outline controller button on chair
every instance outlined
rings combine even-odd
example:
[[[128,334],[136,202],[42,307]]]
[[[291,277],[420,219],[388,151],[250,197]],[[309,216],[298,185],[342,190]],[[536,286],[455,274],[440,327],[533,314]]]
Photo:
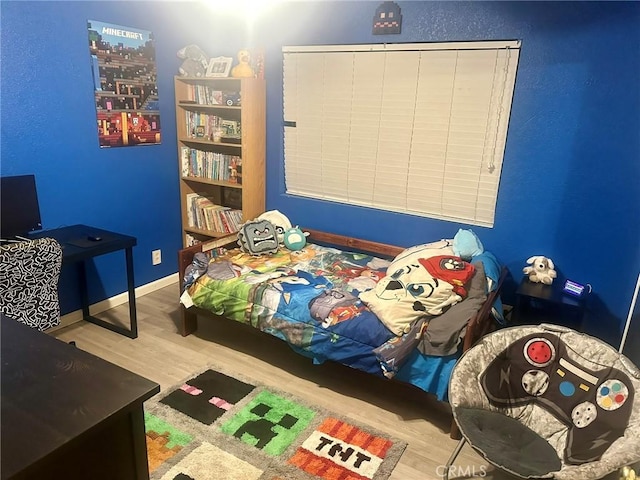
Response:
[[[552,343],[548,339],[542,338],[533,338],[525,344],[524,353],[525,359],[534,366],[543,367],[549,364],[555,357],[555,349]]]
[[[559,390],[562,395],[566,397],[570,397],[574,394],[576,389],[574,385],[569,381],[564,381],[559,384]]]
[[[582,428],[586,427],[592,423],[597,417],[597,413],[595,405],[591,402],[585,401],[575,407],[572,411],[572,415],[571,415],[573,424],[578,428]]]
[[[523,389],[529,394],[536,397],[544,394],[549,386],[549,376],[546,372],[538,370],[530,370],[523,375],[522,382]]]

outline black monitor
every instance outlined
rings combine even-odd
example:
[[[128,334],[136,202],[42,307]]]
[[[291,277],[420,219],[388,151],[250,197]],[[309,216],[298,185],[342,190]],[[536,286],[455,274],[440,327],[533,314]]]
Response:
[[[18,236],[24,237],[30,232],[42,229],[41,218],[35,180],[35,175],[22,175],[20,176],[14,176],[0,177],[0,237],[3,239],[12,239]]]

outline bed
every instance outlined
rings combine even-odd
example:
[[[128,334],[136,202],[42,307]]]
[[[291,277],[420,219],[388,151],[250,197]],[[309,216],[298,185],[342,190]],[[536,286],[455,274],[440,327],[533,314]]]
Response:
[[[198,319],[223,317],[244,323],[283,340],[294,350],[318,363],[334,361],[372,374],[410,383],[446,402],[450,374],[460,354],[503,321],[499,293],[506,272],[490,252],[478,252],[466,261],[451,260],[453,240],[444,240],[407,248],[306,229],[309,234],[305,248],[295,252],[282,247],[274,254],[256,257],[235,249],[210,248],[213,244],[199,244],[179,251],[180,282],[183,287],[180,332],[184,337],[196,331]],[[408,289],[419,291],[438,285],[423,304],[413,300],[405,305],[405,311],[399,310],[394,290],[402,281]],[[438,277],[433,281],[399,275],[408,270]],[[395,296],[391,302],[381,302],[388,295]],[[438,272],[426,271],[433,266]]]

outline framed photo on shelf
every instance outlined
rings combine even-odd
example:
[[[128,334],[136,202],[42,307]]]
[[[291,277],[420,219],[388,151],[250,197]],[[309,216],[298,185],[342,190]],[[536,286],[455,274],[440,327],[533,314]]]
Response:
[[[206,77],[228,77],[233,61],[233,57],[225,57],[221,56],[219,57],[211,58],[208,65],[206,72]]]

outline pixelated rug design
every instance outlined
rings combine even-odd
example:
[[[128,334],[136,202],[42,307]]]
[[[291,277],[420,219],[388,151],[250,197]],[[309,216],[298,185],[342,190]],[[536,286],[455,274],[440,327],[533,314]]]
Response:
[[[152,480],[356,480],[384,480],[390,476],[407,444],[373,428],[345,418],[286,393],[253,381],[223,373],[218,368],[210,367],[145,403],[145,420],[150,474]]]

